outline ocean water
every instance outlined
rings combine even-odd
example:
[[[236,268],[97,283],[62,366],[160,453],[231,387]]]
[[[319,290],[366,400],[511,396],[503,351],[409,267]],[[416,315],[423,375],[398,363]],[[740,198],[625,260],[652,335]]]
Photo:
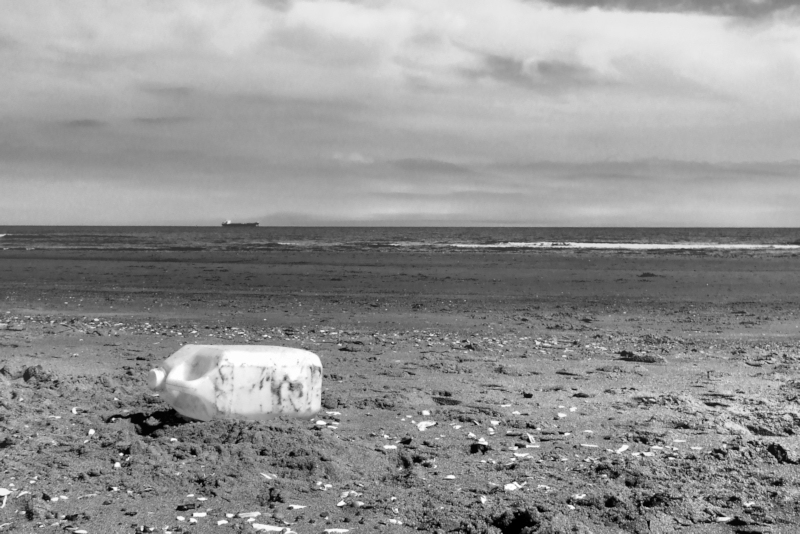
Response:
[[[119,251],[259,251],[282,250],[376,250],[445,252],[475,250],[490,252],[585,249],[653,252],[664,251],[731,250],[800,251],[800,229],[792,228],[575,228],[473,227],[143,227],[96,226],[0,226],[0,250],[96,250]]]

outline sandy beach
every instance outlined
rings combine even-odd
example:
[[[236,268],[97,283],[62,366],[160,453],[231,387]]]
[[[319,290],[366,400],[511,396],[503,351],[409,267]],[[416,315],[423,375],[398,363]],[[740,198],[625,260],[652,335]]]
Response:
[[[800,279],[796,256],[789,252],[699,252],[537,251],[500,253],[288,252],[259,253],[22,251],[0,250],[0,487],[8,490],[0,515],[0,532],[223,532],[292,531],[297,533],[398,531],[486,533],[795,533],[800,516],[798,379]],[[314,420],[276,419],[268,423],[184,421],[146,387],[147,371],[185,344],[271,344],[305,348],[319,354],[324,366],[323,409]]]

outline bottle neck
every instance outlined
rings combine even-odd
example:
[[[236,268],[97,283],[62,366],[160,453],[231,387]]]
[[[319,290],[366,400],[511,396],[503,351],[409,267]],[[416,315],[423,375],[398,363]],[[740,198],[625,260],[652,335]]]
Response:
[[[164,386],[166,377],[166,371],[162,368],[158,367],[150,370],[148,377],[148,385],[151,390],[156,391],[164,390]]]

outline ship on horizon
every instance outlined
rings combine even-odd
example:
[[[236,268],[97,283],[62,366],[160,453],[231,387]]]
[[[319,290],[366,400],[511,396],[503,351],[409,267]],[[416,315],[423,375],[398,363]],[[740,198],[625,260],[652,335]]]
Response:
[[[223,228],[224,227],[255,227],[259,226],[259,222],[251,222],[239,223],[235,223],[230,220],[227,220],[222,223]]]

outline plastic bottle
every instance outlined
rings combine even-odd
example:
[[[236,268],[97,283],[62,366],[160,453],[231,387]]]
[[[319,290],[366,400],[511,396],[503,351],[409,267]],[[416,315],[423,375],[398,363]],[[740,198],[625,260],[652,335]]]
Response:
[[[279,415],[310,417],[321,408],[322,366],[318,355],[305,350],[276,346],[242,345],[186,345],[164,361],[162,366],[150,370],[148,384],[151,389],[158,392],[180,414],[195,420],[230,419],[264,420]]]

